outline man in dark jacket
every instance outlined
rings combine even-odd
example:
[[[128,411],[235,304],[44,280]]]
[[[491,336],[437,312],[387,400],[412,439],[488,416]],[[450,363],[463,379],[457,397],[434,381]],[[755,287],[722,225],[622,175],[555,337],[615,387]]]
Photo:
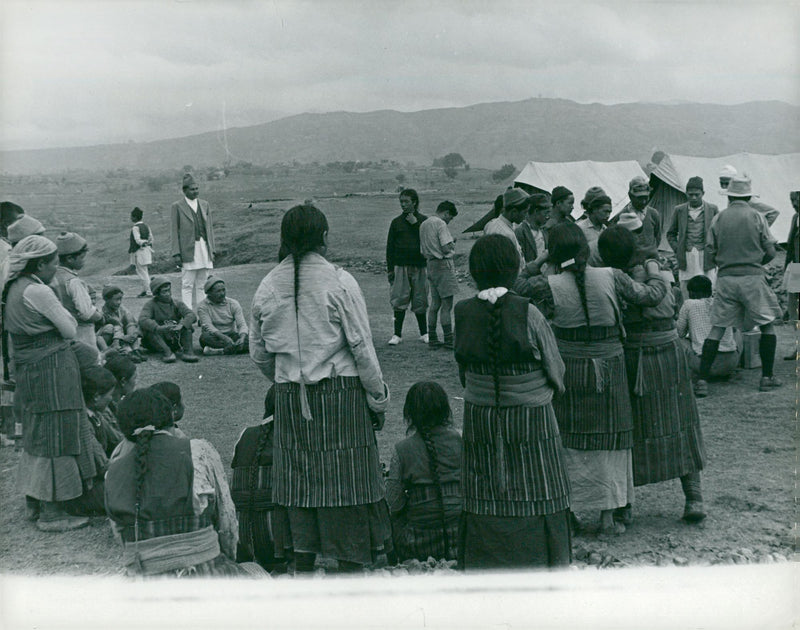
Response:
[[[428,305],[426,270],[426,260],[420,250],[419,227],[427,217],[418,211],[419,199],[417,192],[412,189],[404,189],[399,196],[402,213],[392,221],[387,238],[386,254],[388,278],[391,288],[390,300],[394,313],[394,333],[389,341],[389,345],[398,345],[402,340],[402,329],[406,310],[409,304],[417,319],[421,341],[428,344],[428,337],[426,313]]]
[[[677,205],[674,210],[670,226],[667,232],[666,237],[677,258],[681,291],[685,300],[688,296],[686,286],[689,279],[697,275],[705,275],[714,283],[716,279],[716,271],[708,251],[710,246],[708,234],[712,220],[718,211],[717,206],[703,200],[704,190],[702,177],[696,176],[689,179],[686,187],[687,203]]]

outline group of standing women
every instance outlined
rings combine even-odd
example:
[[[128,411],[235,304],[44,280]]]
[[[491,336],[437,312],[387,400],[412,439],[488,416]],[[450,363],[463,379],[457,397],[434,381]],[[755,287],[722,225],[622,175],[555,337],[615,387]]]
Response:
[[[461,568],[560,566],[571,562],[571,509],[599,510],[601,533],[621,534],[632,521],[633,486],[680,477],[687,497],[684,519],[695,522],[703,518],[698,472],[704,463],[697,411],[684,358],[665,313],[671,294],[655,260],[636,265],[633,236],[623,228],[609,229],[599,246],[609,268],[586,267],[589,249],[581,229],[566,223],[553,229],[550,236],[551,275],[523,278],[524,297],[511,291],[520,270],[518,254],[510,240],[500,235],[484,236],[473,245],[468,264],[479,294],[458,304],[455,310],[455,355],[465,392],[461,484],[463,499],[457,546]],[[253,300],[252,356],[266,376],[276,383],[274,482],[276,552],[293,550],[298,567],[311,567],[318,552],[339,559],[341,566],[361,566],[389,549],[390,531],[374,433],[382,425],[389,394],[374,352],[363,295],[351,275],[325,261],[328,224],[322,212],[309,205],[292,208],[284,217],[281,234],[285,257],[262,282]]]
[[[470,271],[479,293],[455,308],[455,356],[465,391],[461,480],[462,510],[458,529],[444,514],[445,494],[450,517],[457,477],[445,468],[433,471],[439,487],[445,548],[457,547],[461,569],[562,566],[571,562],[571,508],[599,510],[603,533],[621,533],[632,520],[633,486],[680,477],[687,497],[686,520],[703,518],[698,475],[703,459],[699,422],[685,362],[666,314],[667,285],[652,260],[632,271],[633,239],[623,228],[608,228],[598,247],[610,268],[587,268],[588,248],[581,229],[566,223],[550,231],[551,275],[519,279],[519,255],[510,239],[496,234],[477,240],[469,256]],[[353,276],[325,260],[329,226],[323,213],[310,204],[290,208],[281,222],[281,261],[262,281],[253,298],[250,348],[253,360],[274,386],[274,428],[272,458],[272,532],[276,558],[292,556],[297,572],[312,571],[317,554],[337,559],[340,571],[358,570],[392,551],[392,532],[374,430],[381,430],[390,396],[373,346],[365,300]],[[237,534],[228,532],[230,495],[220,491],[219,455],[200,440],[189,440],[174,427],[175,413],[164,399],[146,391],[132,393],[119,408],[119,422],[127,440],[112,459],[106,482],[106,505],[126,544],[126,563],[151,573],[190,559],[196,573],[238,573],[230,562]],[[75,323],[46,286],[55,271],[55,244],[34,235],[20,242],[11,253],[11,275],[4,292],[4,327],[12,337],[17,369],[17,402],[25,428],[25,493],[42,504],[42,521],[68,530],[73,524],[62,503],[78,496],[98,472],[83,439],[85,413],[80,386],[80,364],[69,339],[75,335]],[[441,392],[410,391],[408,409],[429,453],[459,442],[436,432],[449,413],[446,402],[424,430],[425,402]],[[157,469],[171,471],[169,475],[146,474]]]

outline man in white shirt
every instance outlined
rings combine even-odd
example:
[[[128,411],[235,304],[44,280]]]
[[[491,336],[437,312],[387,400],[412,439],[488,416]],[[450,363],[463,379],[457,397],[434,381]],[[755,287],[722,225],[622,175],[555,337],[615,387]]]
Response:
[[[500,216],[488,222],[484,229],[484,235],[500,234],[510,239],[517,250],[520,260],[520,271],[525,267],[525,259],[520,245],[514,230],[514,224],[521,223],[527,211],[529,196],[519,188],[508,188],[503,195],[503,208]]]
[[[171,211],[171,246],[173,258],[182,271],[182,287],[181,300],[191,308],[195,308],[203,298],[202,293],[204,285],[213,266],[215,247],[213,225],[210,208],[207,201],[198,199],[199,188],[191,173],[186,173],[183,178],[182,187],[184,198],[172,204]]]

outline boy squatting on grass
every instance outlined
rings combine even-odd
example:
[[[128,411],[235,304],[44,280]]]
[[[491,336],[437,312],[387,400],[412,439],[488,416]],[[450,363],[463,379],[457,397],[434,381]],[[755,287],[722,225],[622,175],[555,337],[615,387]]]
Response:
[[[102,318],[95,323],[97,347],[101,352],[105,352],[110,348],[130,357],[132,361],[137,362],[147,361],[141,350],[141,335],[136,321],[127,309],[122,305],[123,295],[122,289],[116,286],[105,286],[102,291],[104,302],[102,313]]]

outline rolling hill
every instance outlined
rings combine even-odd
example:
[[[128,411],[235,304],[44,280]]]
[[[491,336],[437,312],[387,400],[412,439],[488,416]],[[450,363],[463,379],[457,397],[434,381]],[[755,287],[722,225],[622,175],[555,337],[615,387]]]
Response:
[[[654,147],[683,155],[718,156],[742,151],[771,154],[800,151],[800,107],[780,102],[753,102],[733,106],[678,103],[581,104],[567,100],[538,98],[515,102],[488,103],[459,108],[434,109],[408,113],[387,110],[364,113],[338,112],[296,115],[256,126],[227,129],[227,143],[233,160],[265,165],[280,163],[387,159],[430,166],[434,158],[457,151],[473,166],[495,168],[509,162],[520,166],[530,160],[548,161],[648,159]],[[198,168],[223,164],[226,154],[220,130],[192,136],[141,143],[114,144],[86,147],[0,152],[0,171],[10,174],[43,173],[79,169],[90,170],[124,168],[150,171],[179,168],[186,163]]]

